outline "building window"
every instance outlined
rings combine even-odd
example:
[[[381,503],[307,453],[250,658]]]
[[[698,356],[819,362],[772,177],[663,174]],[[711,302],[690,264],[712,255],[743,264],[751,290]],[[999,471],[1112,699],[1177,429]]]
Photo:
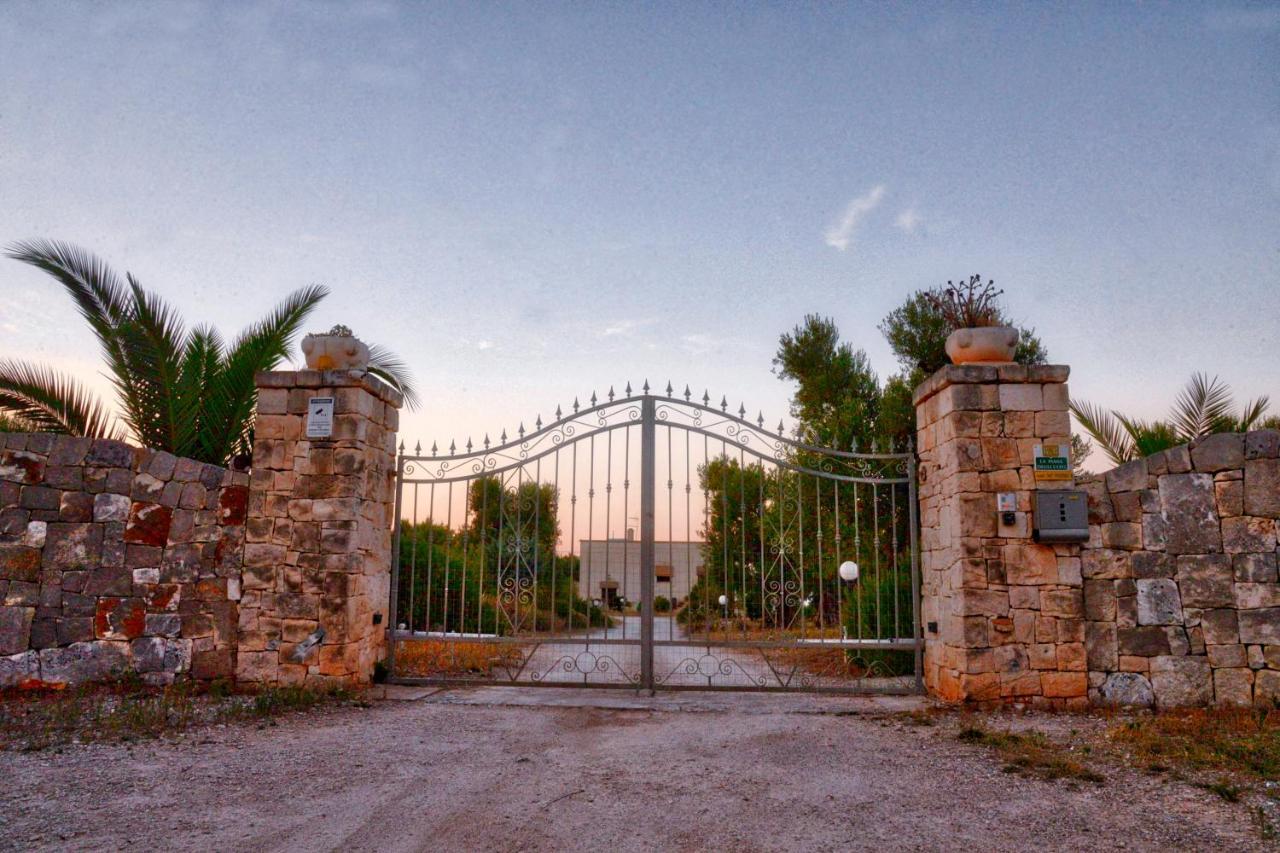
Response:
[[[671,566],[658,564],[660,565],[655,565],[655,578],[657,582],[662,582],[671,583],[673,574]]]

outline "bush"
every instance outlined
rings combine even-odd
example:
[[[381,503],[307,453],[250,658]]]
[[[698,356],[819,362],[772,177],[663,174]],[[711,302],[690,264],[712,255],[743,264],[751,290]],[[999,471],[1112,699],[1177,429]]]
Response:
[[[672,605],[671,601],[666,596],[656,596],[653,603],[655,612],[662,613],[670,612]]]
[[[865,573],[858,583],[858,592],[845,596],[846,635],[851,638],[878,639],[906,639],[912,637],[913,609],[910,564],[906,563],[898,570],[885,569],[878,577],[872,573]],[[848,653],[855,662],[866,670],[869,676],[905,675],[914,672],[914,651],[857,649]],[[898,617],[895,624],[895,606]]]

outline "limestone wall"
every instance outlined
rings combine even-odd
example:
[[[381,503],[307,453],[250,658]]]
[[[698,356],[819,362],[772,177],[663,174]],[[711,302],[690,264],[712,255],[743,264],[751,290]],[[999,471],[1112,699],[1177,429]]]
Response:
[[[188,674],[204,680],[233,675],[249,475],[118,442],[41,434],[0,434],[0,687],[31,680],[74,682],[102,678],[118,670],[135,670],[152,683],[168,683]]]
[[[1090,699],[1099,702],[1171,705],[1271,703],[1280,699],[1280,583],[1277,574],[1277,522],[1280,512],[1280,432],[1269,430],[1248,433],[1215,435],[1121,466],[1088,484],[1091,540],[1082,553]]]

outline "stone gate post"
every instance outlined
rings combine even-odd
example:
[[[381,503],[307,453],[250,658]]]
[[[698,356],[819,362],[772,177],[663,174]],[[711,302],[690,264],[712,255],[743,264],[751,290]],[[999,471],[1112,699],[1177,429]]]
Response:
[[[931,693],[949,701],[1027,701],[1037,705],[1078,707],[1088,703],[1080,545],[1040,545],[1032,540],[1033,492],[1037,489],[1032,448],[1037,444],[1070,442],[1066,366],[946,365],[915,390],[921,536],[922,625],[925,641],[925,683]],[[1004,491],[1017,495],[1013,524],[1003,524],[996,496]],[[1043,483],[1044,487],[1063,488],[1071,483]]]
[[[263,372],[257,375],[258,399],[239,613],[238,682],[258,684],[367,683],[384,650],[387,625],[395,474],[395,439],[402,396],[379,379],[360,370]]]

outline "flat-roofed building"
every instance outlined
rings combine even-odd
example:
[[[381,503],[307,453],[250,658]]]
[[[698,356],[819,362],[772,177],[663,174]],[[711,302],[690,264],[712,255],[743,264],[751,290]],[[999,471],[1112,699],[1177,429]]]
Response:
[[[614,604],[621,597],[634,604],[641,598],[640,543],[629,529],[627,538],[612,538],[604,540],[581,540],[579,554],[578,595],[587,600],[597,600]],[[663,596],[677,604],[686,598],[703,568],[703,541],[656,541],[654,545],[655,596]]]

